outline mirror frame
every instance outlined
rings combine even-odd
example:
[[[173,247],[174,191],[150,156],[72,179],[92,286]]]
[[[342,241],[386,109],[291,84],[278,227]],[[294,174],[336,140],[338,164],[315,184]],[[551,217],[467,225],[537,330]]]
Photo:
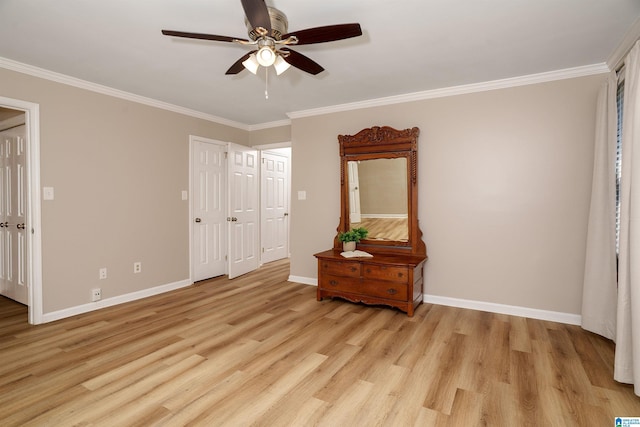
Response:
[[[350,225],[349,210],[349,197],[347,169],[348,161],[353,161],[386,158],[407,158],[408,234],[408,241],[395,241],[362,239],[358,245],[359,249],[372,253],[389,253],[426,255],[426,249],[418,223],[417,142],[420,130],[416,127],[403,130],[399,130],[386,126],[376,127],[366,128],[354,135],[339,135],[338,139],[340,146],[340,159],[341,210],[340,221],[334,241],[334,249],[342,249],[342,243],[338,238],[338,234],[349,230]]]

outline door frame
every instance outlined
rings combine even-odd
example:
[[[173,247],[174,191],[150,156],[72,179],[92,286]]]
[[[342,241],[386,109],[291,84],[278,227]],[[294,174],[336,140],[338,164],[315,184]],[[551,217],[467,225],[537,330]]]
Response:
[[[193,193],[193,171],[194,167],[193,160],[193,153],[195,144],[200,142],[217,145],[223,147],[225,151],[227,151],[228,143],[222,141],[194,135],[189,135],[189,160],[188,195],[187,199],[188,199],[189,249],[189,280],[192,284],[195,276],[194,273],[193,244]],[[228,274],[228,262],[225,265],[225,275]],[[224,247],[227,248],[228,244],[226,241]],[[227,181],[224,185],[228,186]],[[224,180],[228,180],[226,176]],[[225,212],[227,208],[225,205]]]
[[[40,324],[43,320],[42,260],[40,182],[40,143],[39,104],[4,97],[0,97],[0,107],[23,111],[25,115],[25,122],[27,134],[27,145],[28,155],[26,159],[27,189],[27,214],[26,219],[31,232],[27,234],[27,243],[28,247],[27,256],[28,292],[28,316],[30,324]]]

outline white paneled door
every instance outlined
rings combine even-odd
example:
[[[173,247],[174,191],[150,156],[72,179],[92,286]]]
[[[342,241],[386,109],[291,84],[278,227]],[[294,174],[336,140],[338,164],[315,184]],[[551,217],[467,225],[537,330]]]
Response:
[[[228,275],[230,279],[254,270],[258,267],[259,263],[259,184],[259,170],[258,151],[247,147],[230,143],[228,152],[229,206],[227,220],[229,224],[229,256]]]
[[[28,304],[27,261],[26,232],[26,172],[25,168],[26,160],[26,127],[22,125],[0,132],[0,279],[0,293],[23,304]]]
[[[226,146],[195,140],[192,147],[192,188],[193,192],[192,201],[192,258],[193,280],[197,281],[226,274],[226,232],[227,228],[226,213],[226,163],[225,156]]]
[[[262,220],[262,262],[266,263],[288,257],[288,231],[289,223],[288,219],[289,203],[289,156],[264,152],[262,156]]]

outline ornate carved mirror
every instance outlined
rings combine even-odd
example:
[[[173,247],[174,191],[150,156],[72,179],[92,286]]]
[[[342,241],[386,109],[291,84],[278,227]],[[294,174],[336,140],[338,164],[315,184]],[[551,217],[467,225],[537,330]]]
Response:
[[[341,163],[341,215],[338,233],[354,228],[363,227],[369,231],[367,238],[359,243],[361,250],[374,253],[426,254],[426,248],[418,225],[417,208],[417,140],[419,133],[419,128],[399,130],[384,126],[364,129],[355,135],[339,135]],[[337,236],[334,240],[334,248],[340,248],[341,244]]]

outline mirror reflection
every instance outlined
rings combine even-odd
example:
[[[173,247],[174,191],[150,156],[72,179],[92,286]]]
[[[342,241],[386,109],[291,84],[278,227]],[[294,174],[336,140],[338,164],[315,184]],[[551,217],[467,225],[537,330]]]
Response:
[[[378,240],[407,242],[409,236],[408,217],[407,160],[404,156],[397,158],[382,158],[352,161],[347,162],[349,201],[349,220],[350,228],[364,227],[370,232],[366,240]]]

